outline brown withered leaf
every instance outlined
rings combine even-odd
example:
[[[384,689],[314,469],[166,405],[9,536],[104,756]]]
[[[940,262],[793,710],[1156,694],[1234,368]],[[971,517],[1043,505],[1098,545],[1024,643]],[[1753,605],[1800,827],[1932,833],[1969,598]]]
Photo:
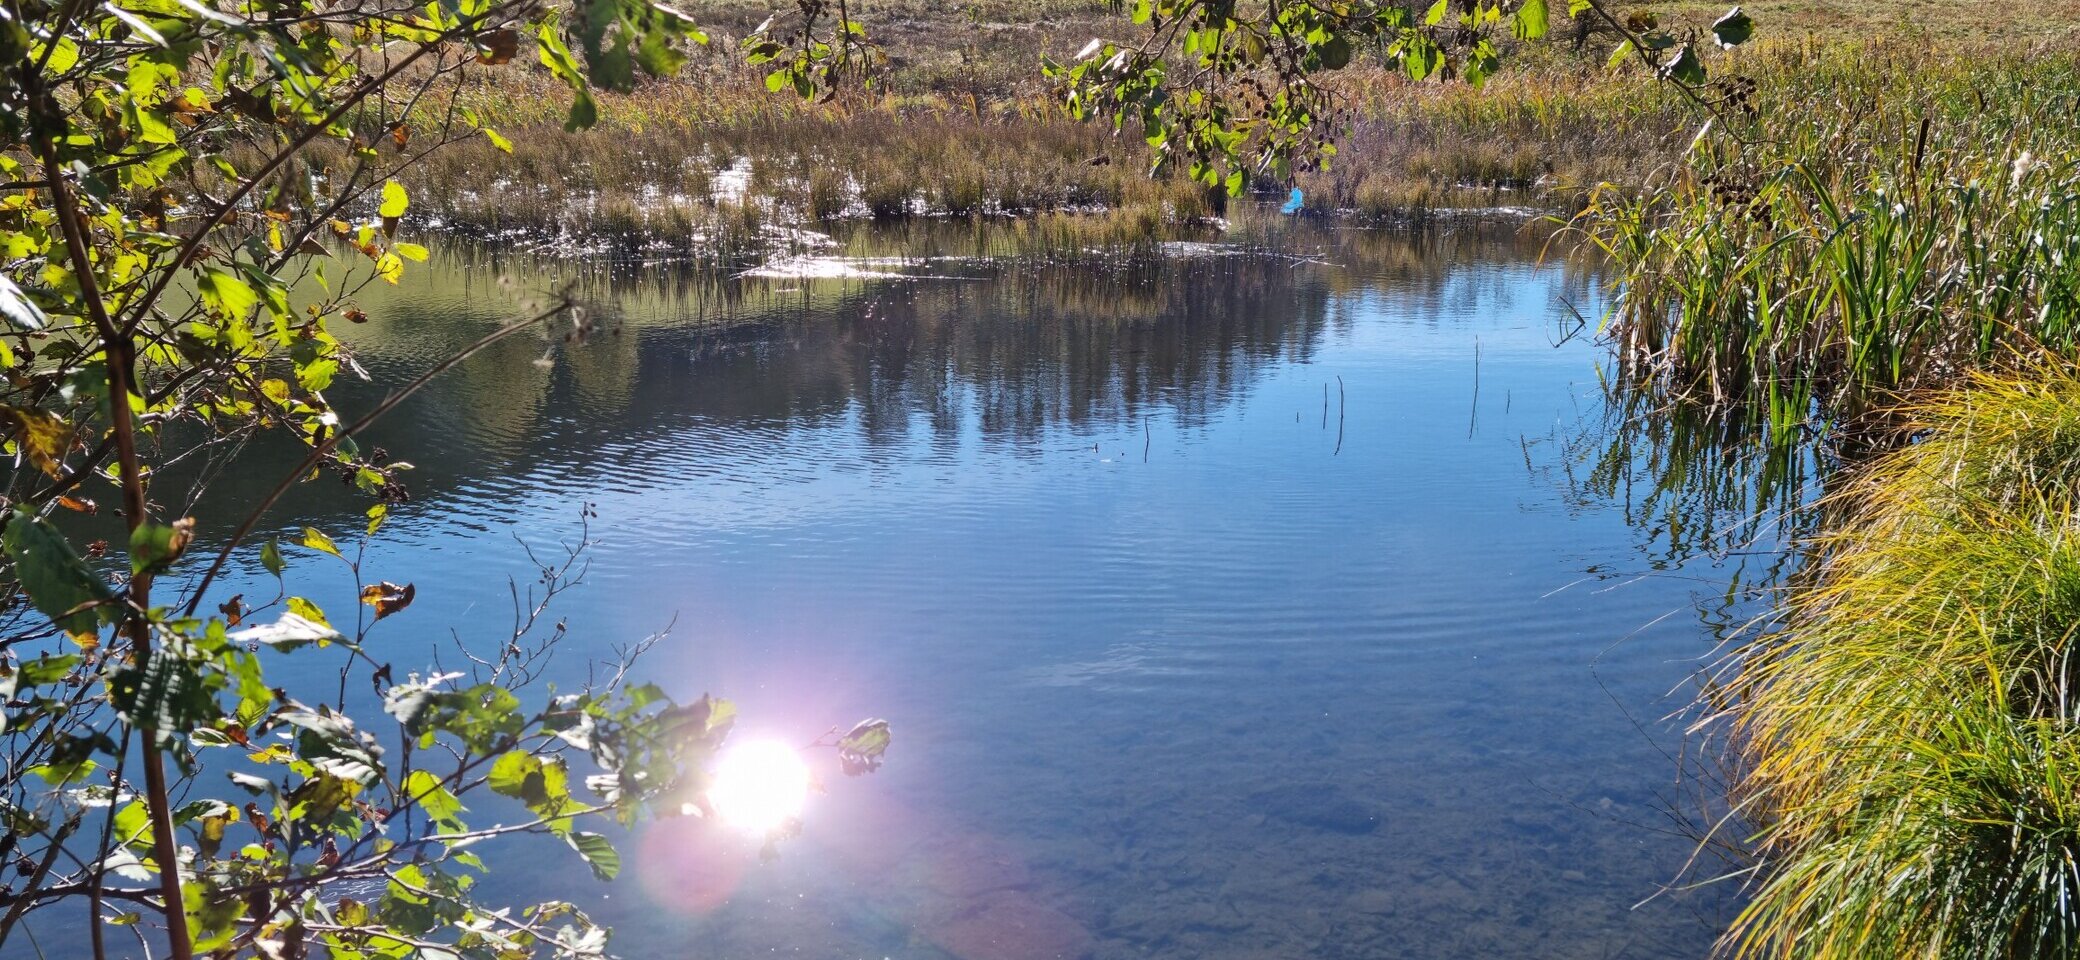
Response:
[[[415,585],[408,583],[401,586],[388,581],[384,581],[363,587],[361,600],[375,608],[378,621],[409,606],[415,597]]]
[[[389,130],[390,137],[396,148],[401,151],[405,149],[411,136],[408,124],[398,123]]]
[[[242,601],[242,593],[234,596],[219,606],[220,611],[225,615],[228,626],[236,627],[242,624],[246,609]]]
[[[350,307],[345,310],[345,316],[350,322],[358,324],[367,322],[368,318],[367,314],[358,308]]]
[[[517,31],[510,29],[499,29],[481,37],[479,41],[483,49],[478,56],[478,61],[483,64],[494,65],[503,64],[513,59],[517,52],[519,39]]]
[[[298,254],[317,256],[330,256],[330,251],[314,237],[305,236],[298,249]]]
[[[0,414],[4,414],[11,421],[10,431],[25,458],[38,469],[55,479],[62,475],[62,460],[71,443],[72,428],[69,422],[40,410],[0,405]]]
[[[94,515],[98,513],[98,505],[93,499],[63,495],[56,498],[56,502],[64,508],[89,515]]]

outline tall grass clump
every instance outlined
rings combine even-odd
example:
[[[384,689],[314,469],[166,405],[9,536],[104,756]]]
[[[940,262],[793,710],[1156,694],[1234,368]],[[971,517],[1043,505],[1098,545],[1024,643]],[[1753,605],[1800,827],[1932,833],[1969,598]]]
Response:
[[[2066,349],[2080,332],[2080,128],[2063,121],[2080,89],[2080,59],[2069,53],[2024,58],[1873,47],[1779,45],[1740,62],[1754,116],[1731,123],[1735,136],[1705,136],[1659,189],[1599,191],[1575,223],[1610,262],[1618,294],[1606,328],[1632,373],[1711,403],[1737,406],[1784,426],[1814,416],[1847,418],[1890,405],[1906,391],[1942,385],[2016,347]]]
[[[1975,373],[1959,388],[1905,412],[1919,439],[1855,471],[1827,502],[1831,521],[1788,594],[1776,628],[1743,651],[1734,730],[1751,760],[1736,795],[1758,824],[1762,872],[1749,905],[1727,936],[1728,953],[1741,957],[2015,960],[2080,956],[2080,688],[2080,369],[2068,362],[2036,361],[2017,375]]]

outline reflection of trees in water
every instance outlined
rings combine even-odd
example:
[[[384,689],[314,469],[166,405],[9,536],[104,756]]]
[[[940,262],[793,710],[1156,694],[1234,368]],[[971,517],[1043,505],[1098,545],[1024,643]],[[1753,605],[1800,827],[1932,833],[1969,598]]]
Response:
[[[1813,506],[1831,461],[1808,437],[1779,437],[1650,392],[1612,386],[1601,409],[1555,436],[1557,455],[1538,456],[1527,447],[1530,467],[1553,476],[1565,500],[1575,509],[1620,508],[1649,574],[1672,575],[1696,563],[1713,568],[1696,578],[1709,590],[1698,596],[1698,614],[1725,640],[1759,610],[1752,603],[1779,585],[1796,566],[1796,554],[1783,548],[1812,528]],[[1641,571],[1602,568],[1592,572],[1607,577],[1629,577]]]
[[[1307,359],[1318,346],[1328,314],[1324,287],[1296,280],[1290,266],[1257,260],[1230,260],[1175,269],[1147,285],[1056,271],[1015,274],[999,284],[891,289],[868,299],[861,319],[849,325],[860,393],[854,399],[870,439],[897,440],[910,429],[911,413],[924,413],[935,432],[959,429],[967,418],[985,439],[1034,441],[1056,425],[1079,429],[1129,423],[1157,408],[1198,423],[1247,387],[1269,363]]]
[[[1395,314],[1416,319],[1459,315],[1538,254],[1537,238],[1517,228],[1402,232],[1297,229],[1282,233],[1265,256],[1203,256],[1114,268],[1094,263],[1052,266],[958,258],[931,261],[917,272],[966,275],[962,280],[755,280],[659,265],[542,261],[469,252],[436,261],[423,284],[364,302],[372,320],[355,331],[354,349],[377,383],[334,396],[348,411],[512,313],[532,291],[570,284],[608,331],[587,344],[562,344],[525,336],[502,342],[436,382],[372,437],[420,467],[409,481],[420,499],[471,481],[565,471],[652,438],[720,425],[739,433],[856,424],[859,442],[880,447],[915,439],[942,446],[969,435],[1016,450],[1056,429],[1087,432],[1130,426],[1157,411],[1189,423],[1206,421],[1276,364],[1311,359],[1329,332],[1349,324],[1355,297],[1385,298]],[[291,509],[305,517],[348,506],[331,490],[306,488]],[[847,241],[860,256],[895,256],[917,247],[915,235],[898,251]],[[958,245],[940,237],[930,249],[941,255]]]
[[[1675,777],[1655,794],[1659,819],[1638,826],[1683,837],[1699,846],[1669,887],[1678,891],[1699,884],[1738,899],[1745,897],[1745,879],[1757,863],[1748,842],[1756,827],[1731,799],[1745,762],[1744,745],[1731,739],[1726,721],[1738,706],[1727,683],[1739,670],[1741,646],[1771,629],[1775,596],[1796,576],[1805,555],[1799,544],[1824,522],[1818,502],[1841,464],[1837,454],[1809,435],[1781,436],[1636,386],[1608,384],[1601,406],[1542,440],[1526,442],[1526,467],[1552,484],[1572,511],[1621,510],[1642,562],[1599,565],[1585,572],[1612,589],[1641,578],[1669,578],[1692,583],[1690,608],[1709,643],[1696,648],[1691,686],[1670,691],[1672,711],[1662,716],[1632,716],[1635,722],[1677,735],[1666,750]]]

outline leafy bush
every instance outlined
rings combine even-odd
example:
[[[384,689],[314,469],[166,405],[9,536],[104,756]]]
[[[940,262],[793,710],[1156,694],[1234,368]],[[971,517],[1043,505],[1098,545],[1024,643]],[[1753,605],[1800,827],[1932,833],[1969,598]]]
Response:
[[[702,808],[707,764],[731,728],[732,707],[708,697],[683,705],[626,678],[635,643],[590,687],[523,704],[556,631],[531,631],[543,603],[575,580],[571,563],[547,566],[512,638],[466,673],[414,674],[369,652],[368,630],[411,605],[417,588],[374,577],[320,530],[304,529],[295,546],[343,562],[368,612],[350,635],[303,595],[278,542],[252,542],[270,507],[295,482],[337,474],[369,500],[367,536],[383,527],[409,467],[358,445],[360,431],[426,382],[501,337],[533,329],[578,345],[593,326],[561,301],[501,326],[356,415],[327,399],[334,382],[360,370],[327,322],[360,319],[355,291],[398,278],[429,251],[408,239],[411,196],[397,178],[426,157],[466,141],[511,145],[456,97],[467,75],[531,55],[567,89],[571,129],[596,120],[595,86],[627,90],[644,74],[671,73],[702,35],[672,10],[640,0],[590,0],[559,10],[531,0],[333,5],[304,0],[244,6],[182,0],[126,0],[125,5],[25,0],[0,10],[0,180],[0,413],[15,460],[0,535],[11,580],[0,674],[8,762],[0,773],[0,850],[22,873],[0,896],[0,942],[49,909],[84,906],[91,954],[108,956],[107,938],[163,927],[167,957],[601,957],[607,934],[568,902],[486,906],[472,892],[486,866],[471,842],[519,832],[560,837],[601,878],[620,869],[611,843],[582,824]],[[302,444],[303,459],[242,517],[159,516],[157,478],[189,454],[263,434]],[[754,37],[754,60],[800,48],[776,72],[794,82],[816,70],[835,77],[848,28],[809,17],[786,37]],[[255,605],[210,590],[241,551],[281,581],[276,597]],[[339,690],[279,688],[268,675],[321,649],[344,656]],[[127,545],[76,549],[66,529],[104,499],[118,505]],[[850,772],[872,769],[888,741],[886,725],[872,721],[831,742]],[[348,679],[367,683],[384,708],[378,724],[349,716]],[[499,826],[470,826],[464,800],[485,794],[486,806],[526,811]],[[381,891],[363,901],[342,894],[349,881]]]

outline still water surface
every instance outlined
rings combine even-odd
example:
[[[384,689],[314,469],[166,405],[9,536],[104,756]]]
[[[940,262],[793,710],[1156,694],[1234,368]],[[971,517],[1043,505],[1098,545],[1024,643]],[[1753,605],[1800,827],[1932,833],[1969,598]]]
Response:
[[[513,896],[562,896],[618,924],[616,952],[629,957],[1220,958],[1701,957],[1736,905],[1730,889],[1657,896],[1695,849],[1666,815],[1684,803],[1667,715],[1713,644],[1694,611],[1695,580],[1621,575],[1646,565],[1623,504],[1582,492],[1574,454],[1600,417],[1599,347],[1573,329],[1572,305],[1594,315],[1594,277],[1535,260],[1537,241],[1470,227],[1416,236],[1330,232],[1292,242],[1315,260],[1198,255],[1153,270],[1000,268],[957,258],[875,269],[919,278],[753,279],[716,286],[657,265],[555,265],[457,251],[369,308],[354,344],[377,381],[396,382],[512,314],[526,297],[572,274],[606,332],[585,345],[508,341],[427,390],[376,441],[416,465],[413,500],[370,547],[370,576],[417,583],[419,602],[377,636],[399,669],[430,666],[452,627],[469,642],[494,643],[511,618],[505,578],[532,576],[518,539],[553,552],[594,504],[590,576],[554,608],[572,633],[556,672],[670,626],[641,673],[688,698],[709,690],[740,702],[740,732],[800,741],[871,714],[896,724],[891,761],[876,777],[832,781],[774,863],[688,822],[651,826],[629,837],[623,878],[600,885],[567,850],[510,860],[498,882]],[[300,491],[275,520],[350,532],[364,504],[324,484]]]

